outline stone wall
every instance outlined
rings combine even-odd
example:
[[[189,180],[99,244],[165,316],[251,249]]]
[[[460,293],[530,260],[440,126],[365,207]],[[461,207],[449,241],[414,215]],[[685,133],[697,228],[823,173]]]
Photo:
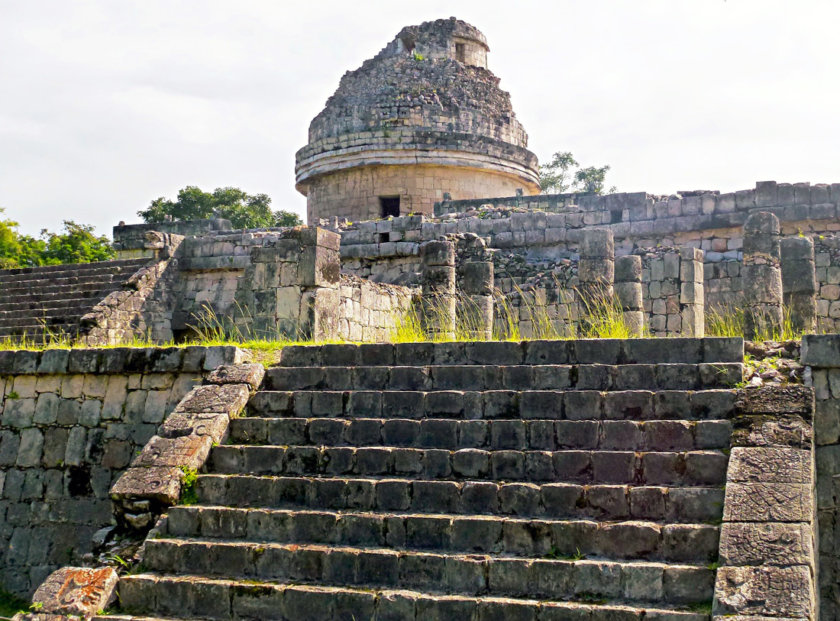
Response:
[[[222,364],[239,362],[242,352],[232,347],[192,347],[159,349],[123,348],[0,352],[0,392],[3,398],[0,419],[0,587],[26,597],[49,573],[62,565],[77,562],[92,549],[92,534],[113,522],[109,489],[177,403],[197,384],[206,372]]]
[[[840,471],[840,335],[827,335],[810,335],[803,338],[801,353],[801,363],[807,367],[805,376],[809,376],[814,389],[816,402],[814,420],[814,442],[816,446],[817,507],[819,533],[819,593],[822,619],[840,619],[840,525],[840,487],[837,482]]]
[[[353,276],[342,275],[339,288],[338,337],[342,340],[354,342],[389,342],[393,337],[395,332],[410,310],[414,294],[410,289],[403,287],[376,283]]]
[[[496,171],[479,169],[475,161],[472,168],[443,166],[439,164],[415,165],[390,165],[355,167],[314,178],[308,185],[307,198],[307,221],[312,224],[319,218],[339,217],[354,220],[372,220],[382,217],[380,197],[400,197],[399,211],[401,215],[416,214],[433,215],[435,203],[442,200],[445,193],[457,198],[511,194],[523,186],[522,179]],[[442,161],[446,160],[446,153],[429,152],[428,156]],[[407,161],[415,158],[406,156]]]

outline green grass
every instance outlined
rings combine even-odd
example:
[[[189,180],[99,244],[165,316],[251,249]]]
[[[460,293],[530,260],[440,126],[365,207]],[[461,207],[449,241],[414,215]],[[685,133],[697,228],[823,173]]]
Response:
[[[0,618],[10,618],[19,612],[28,612],[29,608],[29,603],[23,599],[16,596],[3,590],[0,590]]]

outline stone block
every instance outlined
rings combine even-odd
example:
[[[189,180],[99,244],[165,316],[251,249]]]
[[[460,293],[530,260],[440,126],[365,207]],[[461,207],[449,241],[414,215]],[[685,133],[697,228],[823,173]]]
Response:
[[[257,364],[243,364],[239,365],[222,365],[211,371],[207,378],[207,382],[213,384],[244,384],[249,386],[254,390],[258,389],[262,382],[265,372],[263,365]]]
[[[225,413],[231,417],[237,416],[247,403],[249,396],[248,386],[241,384],[228,384],[226,385],[209,385],[196,387],[182,399],[176,407],[176,412],[195,413]]]
[[[785,447],[734,447],[731,452],[727,476],[727,482],[792,483],[807,484],[811,481],[812,463],[811,451]]]
[[[128,468],[110,490],[111,497],[116,500],[133,499],[148,499],[157,501],[167,505],[177,504],[180,496],[181,484],[183,473],[178,467],[154,467],[150,468]]]
[[[205,435],[188,435],[172,438],[167,438],[155,436],[146,444],[140,453],[132,462],[132,467],[184,467],[192,469],[197,469],[205,463],[213,442],[212,437]]]
[[[722,525],[720,537],[720,559],[722,564],[731,566],[748,565],[776,565],[780,566],[807,565],[813,562],[813,533],[808,523],[779,523],[727,522]]]
[[[742,615],[812,619],[814,610],[814,587],[808,566],[781,567],[767,567],[723,567],[718,570],[715,586],[714,614],[723,616]]]
[[[811,485],[778,483],[728,483],[725,490],[724,521],[755,522],[807,522],[811,520],[814,504],[814,500]]]
[[[119,578],[115,570],[109,567],[95,569],[72,567],[64,567],[50,575],[38,588],[33,596],[33,602],[41,604],[38,610],[42,613],[64,615],[75,615],[86,618],[92,617],[108,607],[116,597],[116,589]]]

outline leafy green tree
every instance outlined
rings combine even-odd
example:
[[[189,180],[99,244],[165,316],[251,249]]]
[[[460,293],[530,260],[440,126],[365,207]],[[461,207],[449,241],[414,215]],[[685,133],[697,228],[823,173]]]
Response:
[[[601,167],[589,167],[580,169],[576,171],[574,176],[575,182],[575,186],[579,191],[600,194],[604,193],[604,187],[606,174],[610,168],[609,164]],[[606,192],[611,193],[616,191],[615,186],[611,186]]]
[[[540,185],[541,193],[546,194],[555,194],[567,192],[572,187],[569,170],[573,167],[577,167],[579,164],[574,158],[571,152],[555,152],[548,164],[540,165]]]
[[[17,229],[19,224],[11,219],[1,219],[0,224],[0,267],[5,269],[9,268],[28,267],[69,263],[86,263],[107,260],[113,258],[115,253],[108,238],[94,235],[92,226],[78,224],[73,221],[63,221],[63,233],[56,233],[43,229],[38,238],[20,233]],[[0,215],[5,211],[0,207]]]
[[[115,256],[115,252],[108,238],[104,236],[97,236],[93,233],[94,226],[79,224],[71,220],[65,220],[63,224],[63,233],[53,233],[45,229],[40,232],[44,245],[41,256],[45,265],[73,263],[85,263],[103,261],[111,259]]]
[[[540,183],[541,193],[546,194],[564,193],[572,191],[602,194],[605,190],[605,177],[611,166],[576,168],[580,165],[574,158],[571,152],[556,152],[548,164],[540,165]],[[614,185],[605,191],[611,193],[617,191]]]
[[[146,222],[151,223],[173,220],[188,220],[207,219],[217,217],[229,219],[235,229],[252,228],[261,228],[279,226],[296,226],[303,223],[295,213],[284,211],[272,211],[270,207],[271,199],[265,194],[250,195],[238,188],[229,187],[217,188],[212,193],[206,192],[195,186],[187,186],[179,191],[177,199],[173,201],[162,197],[153,200],[148,209],[139,211],[138,215]]]

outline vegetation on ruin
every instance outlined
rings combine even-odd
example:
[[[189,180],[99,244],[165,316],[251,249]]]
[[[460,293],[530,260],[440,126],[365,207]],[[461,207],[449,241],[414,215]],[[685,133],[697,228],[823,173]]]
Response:
[[[302,221],[297,214],[287,211],[272,211],[270,207],[271,199],[267,194],[249,194],[238,188],[230,187],[217,188],[212,192],[206,192],[195,186],[186,186],[178,192],[177,198],[173,201],[164,197],[155,198],[147,209],[138,211],[138,215],[147,223],[157,223],[173,220],[177,221],[222,218],[229,220],[235,229],[295,226],[301,225]]]
[[[16,614],[20,612],[28,612],[29,604],[24,600],[10,593],[0,589],[0,619],[11,619]]]
[[[0,269],[18,268],[75,263],[87,263],[114,259],[115,253],[108,238],[104,236],[96,236],[92,226],[77,223],[71,220],[64,220],[62,233],[55,233],[43,228],[37,238],[18,231],[19,224],[14,220],[3,218],[0,222]],[[0,216],[4,215],[4,209],[0,208]]]
[[[571,152],[555,152],[549,162],[539,167],[541,194],[560,194],[570,192],[583,192],[601,194],[605,192],[605,177],[611,166],[607,165],[599,167],[593,166],[579,168],[580,164],[576,161]],[[606,190],[607,194],[616,192],[616,186],[611,186]]]
[[[736,337],[745,335],[746,313],[745,308],[735,307],[713,306],[705,310],[705,335],[711,337]],[[758,321],[760,327],[758,332],[753,340],[762,342],[767,341],[788,341],[801,339],[803,333],[795,331],[789,311],[785,308],[781,329],[777,329]]]

